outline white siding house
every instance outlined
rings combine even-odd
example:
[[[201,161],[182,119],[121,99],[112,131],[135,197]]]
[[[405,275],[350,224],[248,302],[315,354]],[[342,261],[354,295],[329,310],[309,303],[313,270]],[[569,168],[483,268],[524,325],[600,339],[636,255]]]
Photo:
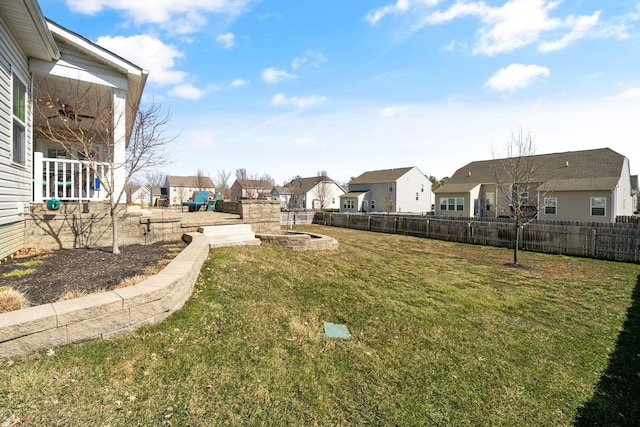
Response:
[[[333,180],[326,176],[314,176],[316,177],[298,178],[294,179],[289,182],[282,188],[278,194],[282,198],[283,195],[287,196],[287,208],[294,209],[317,210],[333,210],[338,211],[340,208],[340,198],[345,192],[343,188]]]
[[[416,166],[403,168],[369,171],[349,181],[349,192],[341,197],[341,204],[340,211],[345,212],[392,212],[425,213],[431,211],[432,202],[431,182]]]

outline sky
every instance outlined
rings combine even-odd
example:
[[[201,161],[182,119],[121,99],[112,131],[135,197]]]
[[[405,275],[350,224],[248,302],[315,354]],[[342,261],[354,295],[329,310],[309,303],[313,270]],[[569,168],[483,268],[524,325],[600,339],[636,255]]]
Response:
[[[200,170],[215,179],[218,171],[244,168],[251,174],[269,174],[279,185],[297,175],[310,177],[325,169],[333,180],[345,183],[366,171],[416,166],[426,175],[444,178],[471,161],[504,157],[513,133],[531,133],[538,154],[608,147],[630,159],[631,174],[640,174],[640,0],[512,0],[506,1],[434,0],[38,0],[44,16],[150,71],[142,103],[155,102],[172,115],[165,134],[176,138],[168,148],[175,160],[162,171],[170,175],[194,175]]]

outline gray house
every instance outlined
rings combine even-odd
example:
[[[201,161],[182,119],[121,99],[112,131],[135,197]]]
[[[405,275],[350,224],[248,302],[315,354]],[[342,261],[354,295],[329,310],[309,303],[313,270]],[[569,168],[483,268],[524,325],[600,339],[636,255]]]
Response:
[[[507,217],[511,215],[511,196],[509,188],[515,184],[519,188],[520,196],[532,213],[537,213],[539,219],[614,222],[617,216],[633,215],[632,190],[628,159],[608,148],[528,156],[534,169],[529,182],[510,183],[502,163],[508,158],[472,162],[458,169],[444,185],[436,190],[436,214],[446,216],[471,217]]]
[[[340,212],[392,212],[425,213],[430,211],[432,206],[431,191],[431,182],[416,166],[403,168],[368,171],[351,180],[348,185],[348,192],[340,197]]]

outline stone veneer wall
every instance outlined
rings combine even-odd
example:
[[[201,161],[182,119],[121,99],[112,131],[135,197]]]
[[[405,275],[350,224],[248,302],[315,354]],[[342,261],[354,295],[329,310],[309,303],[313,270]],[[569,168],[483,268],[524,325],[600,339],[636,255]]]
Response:
[[[1,260],[23,248],[25,241],[25,222],[23,221],[13,223],[0,226],[0,260]]]
[[[88,247],[101,247],[110,246],[112,237],[111,220],[107,204],[93,202],[87,205],[79,204],[64,204],[59,211],[48,211],[44,205],[33,205],[31,214],[26,216],[26,222],[23,226],[23,245],[13,251],[26,247],[64,249]],[[207,221],[190,221],[188,211],[179,217],[174,215],[165,217],[155,215],[151,218],[143,216],[139,213],[127,214],[123,205],[119,211],[119,245],[146,244],[164,241],[175,241],[180,239],[184,233],[196,232],[199,226],[213,224]],[[241,218],[235,223],[250,223],[254,232],[275,233],[280,230],[280,215],[279,202],[263,200],[244,200],[237,202],[224,201],[216,203],[216,211],[228,213],[239,214]]]
[[[243,223],[247,223],[251,224],[252,231],[256,233],[276,233],[280,231],[280,202],[273,200],[239,200],[240,209],[240,213]]]
[[[44,349],[95,338],[105,338],[132,331],[143,325],[158,323],[183,306],[191,295],[202,265],[208,257],[209,251],[208,239],[204,235],[197,233],[191,233],[184,238],[191,243],[159,273],[137,285],[50,304],[46,304],[0,314],[0,359],[29,354],[39,349]]]

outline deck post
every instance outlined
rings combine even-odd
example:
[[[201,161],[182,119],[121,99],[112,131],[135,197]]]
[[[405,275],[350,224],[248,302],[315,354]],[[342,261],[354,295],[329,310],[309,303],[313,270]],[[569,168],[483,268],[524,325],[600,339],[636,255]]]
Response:
[[[43,153],[39,152],[34,152],[33,167],[33,171],[32,175],[33,181],[33,194],[32,201],[35,203],[43,203],[43,185],[42,183],[44,175],[43,166]]]

